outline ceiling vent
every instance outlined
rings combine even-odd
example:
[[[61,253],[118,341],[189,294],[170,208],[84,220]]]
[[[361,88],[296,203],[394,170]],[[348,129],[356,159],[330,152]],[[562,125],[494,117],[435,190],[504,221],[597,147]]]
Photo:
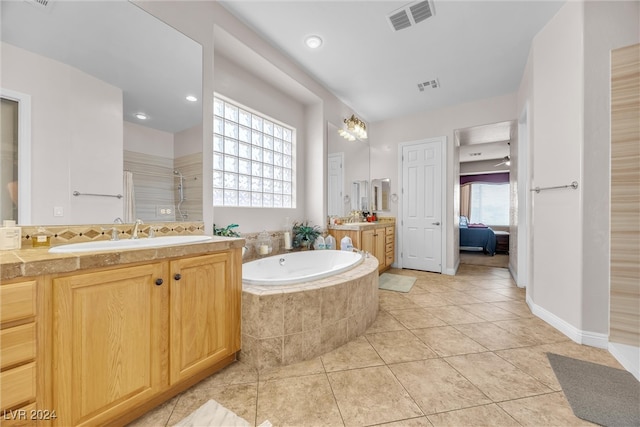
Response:
[[[418,1],[407,5],[400,9],[394,11],[387,16],[388,19],[394,31],[398,31],[412,26],[427,19],[435,14],[433,2],[429,0],[425,1]]]
[[[419,83],[417,85],[420,92],[424,92],[425,90],[430,88],[433,89],[439,88],[440,86],[438,79],[435,79],[431,80]]]
[[[45,9],[51,6],[52,1],[54,0],[24,0],[25,2],[41,9]]]

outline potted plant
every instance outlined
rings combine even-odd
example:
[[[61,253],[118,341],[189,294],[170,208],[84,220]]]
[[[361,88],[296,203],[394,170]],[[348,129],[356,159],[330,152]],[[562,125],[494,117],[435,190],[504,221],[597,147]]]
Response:
[[[223,228],[217,228],[215,224],[213,226],[213,234],[217,236],[232,237],[241,237],[240,233],[239,233],[233,229],[238,227],[238,224],[231,224]]]
[[[321,233],[320,227],[311,225],[306,221],[299,223],[298,222],[294,223],[292,230],[293,234],[293,247],[298,248],[309,249]]]

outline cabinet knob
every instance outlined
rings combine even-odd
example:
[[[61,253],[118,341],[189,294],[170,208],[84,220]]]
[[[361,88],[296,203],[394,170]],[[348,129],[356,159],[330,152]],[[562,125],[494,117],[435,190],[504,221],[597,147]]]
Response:
[[[163,280],[162,278],[158,278],[155,282],[156,285],[159,286],[163,284]]]
[[[174,275],[174,279],[177,281],[181,279],[181,274],[177,273]]]

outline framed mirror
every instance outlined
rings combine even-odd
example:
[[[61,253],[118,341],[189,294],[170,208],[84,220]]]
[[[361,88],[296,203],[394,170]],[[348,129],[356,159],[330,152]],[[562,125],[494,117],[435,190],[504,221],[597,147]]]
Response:
[[[351,210],[367,210],[369,205],[368,199],[369,195],[369,144],[361,141],[347,141],[338,134],[339,127],[332,123],[328,123],[327,133],[328,137],[328,180],[327,184],[328,204],[328,216],[347,216]],[[362,206],[363,197],[367,198],[366,205]]]
[[[15,160],[18,170],[10,179],[17,182],[17,208],[20,224],[68,224],[109,223],[118,217],[124,217],[124,187],[124,169],[132,170],[136,208],[133,216],[149,221],[201,220],[202,126],[202,46],[128,1],[52,2],[42,5],[35,2],[11,1],[1,3],[1,91],[30,97],[31,103],[29,122],[31,151],[23,156],[20,146]],[[190,201],[189,216],[176,215],[181,198]],[[14,211],[3,205],[16,199],[3,197],[0,201],[3,214]],[[31,213],[25,217],[19,207],[31,204]],[[4,192],[9,184],[3,175],[0,190]],[[182,200],[181,210],[186,211],[186,201]],[[30,171],[24,178],[19,171]]]
[[[371,179],[371,198],[372,202],[371,206],[371,210],[375,212],[388,211],[390,210],[389,204],[390,190],[390,178],[386,178],[382,179]]]

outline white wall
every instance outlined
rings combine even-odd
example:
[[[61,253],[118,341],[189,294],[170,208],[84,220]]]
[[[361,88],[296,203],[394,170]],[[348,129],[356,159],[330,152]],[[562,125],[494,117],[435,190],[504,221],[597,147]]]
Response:
[[[123,127],[123,146],[124,150],[154,155],[172,159],[174,158],[174,135],[170,133],[150,128],[137,124],[131,122],[125,121]]]
[[[2,42],[2,87],[31,95],[32,106],[31,195],[32,224],[60,224],[111,223],[114,218],[122,215],[122,200],[108,197],[72,196],[72,192],[115,194],[122,193],[123,131],[122,94],[121,90],[67,65]],[[53,207],[63,207],[64,217],[53,217]]]
[[[432,110],[409,116],[372,123],[369,131],[370,147],[371,177],[391,177],[391,191],[401,197],[401,192],[398,186],[398,168],[397,147],[399,143],[443,136],[447,136],[447,146],[446,150],[447,166],[446,198],[444,202],[446,219],[448,226],[443,235],[447,242],[446,261],[442,271],[453,273],[459,257],[458,250],[458,230],[453,225],[458,223],[459,207],[459,181],[458,177],[459,167],[458,155],[459,147],[455,147],[454,131],[457,129],[517,119],[516,101],[518,97],[515,93],[477,101],[437,110]],[[396,203],[390,203],[391,215],[397,216],[401,199]]]
[[[568,2],[535,38],[519,92],[518,105],[519,112],[529,103],[530,151],[532,170],[531,187],[565,185],[574,180],[579,182],[578,190],[564,189],[547,191],[533,195],[530,223],[532,268],[526,296],[535,313],[578,342],[603,347],[607,347],[609,276],[609,237],[610,57],[610,49],[639,42],[638,2]]]

